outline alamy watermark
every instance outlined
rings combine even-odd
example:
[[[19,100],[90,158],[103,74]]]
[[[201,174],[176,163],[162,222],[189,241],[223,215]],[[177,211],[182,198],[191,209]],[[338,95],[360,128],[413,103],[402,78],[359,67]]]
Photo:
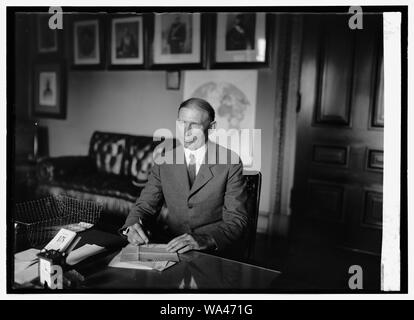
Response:
[[[352,275],[349,279],[348,281],[348,285],[351,290],[353,290],[357,289],[362,290],[363,288],[363,271],[361,266],[357,265],[353,265],[349,267],[348,273]]]
[[[185,141],[210,141],[225,148],[215,148],[207,150],[206,164],[238,164],[241,160],[245,169],[256,171],[261,171],[261,129],[241,129],[237,130],[213,129],[208,130],[208,139],[206,139],[204,132],[200,129],[193,129],[184,137],[182,130],[177,123],[177,128],[175,136],[170,129],[163,128],[156,130],[153,135],[154,142],[163,140],[155,149],[153,155],[154,162],[159,165],[164,164],[185,164],[185,159],[184,152],[176,152],[182,150],[178,148],[174,149],[173,143],[174,137],[184,146]]]
[[[348,22],[348,24],[349,28],[353,30],[358,29],[363,29],[363,12],[361,7],[359,6],[351,6],[348,11],[348,13],[353,14],[350,18]]]
[[[50,7],[48,12],[52,15],[51,16],[48,21],[48,25],[50,29],[54,30],[57,29],[62,30],[63,28],[63,12],[61,7]]]

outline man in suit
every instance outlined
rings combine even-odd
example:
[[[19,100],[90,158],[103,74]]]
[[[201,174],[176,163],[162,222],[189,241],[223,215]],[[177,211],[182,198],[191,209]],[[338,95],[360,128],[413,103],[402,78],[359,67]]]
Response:
[[[169,238],[167,249],[172,252],[184,253],[190,250],[212,251],[229,256],[240,256],[243,249],[249,219],[245,204],[247,197],[244,178],[242,174],[243,168],[239,157],[231,151],[208,140],[208,130],[215,127],[215,115],[214,110],[207,101],[196,98],[192,98],[185,101],[180,105],[178,113],[178,122],[181,133],[178,138],[182,143],[177,148],[166,151],[166,159],[173,159],[173,163],[154,164],[147,183],[129,214],[122,228],[130,243],[138,245],[149,242],[153,224],[164,202],[168,208],[164,232],[168,234]]]

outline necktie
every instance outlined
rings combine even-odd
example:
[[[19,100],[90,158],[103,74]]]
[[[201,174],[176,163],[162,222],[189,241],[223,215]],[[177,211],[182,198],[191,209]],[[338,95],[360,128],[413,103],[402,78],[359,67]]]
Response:
[[[190,154],[190,161],[188,165],[188,172],[190,187],[191,188],[195,180],[196,176],[196,160],[194,154]]]

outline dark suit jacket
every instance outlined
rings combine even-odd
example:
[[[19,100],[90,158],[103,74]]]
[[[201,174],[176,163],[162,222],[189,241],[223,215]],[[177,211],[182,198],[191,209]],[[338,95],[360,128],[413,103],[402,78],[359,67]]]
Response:
[[[174,164],[154,164],[147,183],[140,196],[130,211],[123,228],[136,223],[141,218],[144,225],[151,224],[158,215],[164,201],[168,208],[168,212],[165,223],[171,236],[176,236],[186,233],[207,234],[213,237],[216,242],[219,253],[230,252],[243,246],[249,219],[245,204],[247,199],[242,164],[238,156],[231,151],[209,141],[207,145],[206,159],[209,161],[201,166],[191,190],[189,186],[187,168],[186,164],[177,159],[185,159],[182,145],[165,153],[173,152]],[[223,155],[227,157],[227,161],[223,164]]]

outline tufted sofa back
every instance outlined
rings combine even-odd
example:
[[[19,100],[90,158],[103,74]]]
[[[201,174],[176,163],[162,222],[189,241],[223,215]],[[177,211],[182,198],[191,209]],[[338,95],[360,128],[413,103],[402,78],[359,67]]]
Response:
[[[89,150],[89,155],[93,160],[98,171],[104,173],[123,176],[131,178],[134,184],[139,185],[143,185],[147,181],[149,172],[153,165],[153,152],[155,148],[160,142],[158,141],[153,141],[153,137],[147,136],[137,136],[125,134],[95,131],[91,138]]]

